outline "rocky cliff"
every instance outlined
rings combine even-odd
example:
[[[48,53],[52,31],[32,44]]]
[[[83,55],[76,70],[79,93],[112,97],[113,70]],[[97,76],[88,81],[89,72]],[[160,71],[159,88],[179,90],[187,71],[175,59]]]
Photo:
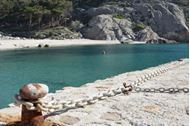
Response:
[[[148,43],[164,43],[185,42],[189,42],[189,5],[189,0],[100,0],[68,0],[73,6],[69,6],[70,10],[69,17],[66,10],[65,12],[64,6],[55,7],[55,9],[61,8],[58,18],[54,18],[55,14],[49,15],[43,11],[38,14],[38,10],[34,9],[30,14],[37,18],[34,18],[28,23],[29,20],[24,21],[19,18],[16,22],[9,20],[12,15],[16,16],[15,13],[11,13],[5,14],[7,16],[0,16],[0,30],[13,36],[41,39],[47,38],[54,39],[62,39],[83,38],[99,40],[118,40],[122,42],[137,41],[145,41]],[[29,6],[35,8],[32,3],[28,0],[28,6],[22,5],[25,7],[19,6],[21,10],[25,9]],[[43,4],[39,1],[38,3],[42,9],[47,8],[47,4]],[[23,13],[19,11],[20,17],[22,17]],[[49,24],[46,18],[51,18]],[[16,1],[12,10],[17,6]],[[53,13],[53,11],[50,6],[49,11]],[[65,14],[68,17],[64,17]],[[27,29],[28,26],[30,30]],[[58,0],[59,2],[62,0]],[[2,8],[6,9],[5,7]]]
[[[104,0],[97,2],[92,3],[88,2],[80,2],[75,0],[76,6],[75,5],[74,17],[82,22],[84,27],[79,30],[85,38],[103,40],[113,40],[117,39],[124,42],[130,40],[135,40],[140,41],[168,43],[169,42],[189,42],[188,37],[189,33],[188,22],[189,19],[188,14],[189,13],[188,6],[188,0],[126,0],[128,1],[122,0],[112,1]]]

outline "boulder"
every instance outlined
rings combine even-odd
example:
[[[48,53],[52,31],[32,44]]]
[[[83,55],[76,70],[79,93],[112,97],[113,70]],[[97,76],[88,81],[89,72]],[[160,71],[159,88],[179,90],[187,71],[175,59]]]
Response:
[[[83,29],[83,36],[86,38],[98,40],[117,40],[124,41],[130,39],[134,39],[134,34],[132,30],[132,23],[126,19],[119,19],[115,18],[111,15],[98,15],[90,20],[87,27]]]
[[[135,37],[136,41],[145,41],[147,43],[176,43],[176,41],[172,40],[168,40],[164,38],[161,37],[151,29],[152,28],[148,26],[144,29],[139,31],[135,34]]]
[[[154,4],[152,4],[140,2],[141,3],[135,4],[134,5],[135,13],[133,13],[134,20],[137,22],[143,22],[151,26],[152,29],[160,36],[170,40],[174,40],[182,42],[188,42],[188,35],[189,33],[188,28],[186,25],[186,20],[182,9],[179,8],[179,6],[173,3],[165,2],[158,2]]]
[[[157,41],[159,38],[158,34],[154,32],[151,28],[152,27],[146,27],[146,28],[142,30],[137,32],[135,38],[136,36],[136,40],[139,41],[147,41],[145,42],[155,40]]]

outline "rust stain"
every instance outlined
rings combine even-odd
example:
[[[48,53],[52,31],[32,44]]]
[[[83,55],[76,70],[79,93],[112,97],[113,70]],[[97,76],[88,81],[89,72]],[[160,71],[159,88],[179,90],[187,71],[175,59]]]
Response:
[[[155,111],[158,111],[160,108],[160,106],[155,104],[146,104],[148,105],[144,105],[144,109],[147,111],[153,111],[151,112]]]

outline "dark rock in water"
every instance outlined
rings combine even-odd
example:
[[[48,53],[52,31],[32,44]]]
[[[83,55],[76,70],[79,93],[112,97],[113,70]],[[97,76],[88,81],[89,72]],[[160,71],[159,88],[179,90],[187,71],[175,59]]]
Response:
[[[25,85],[21,88],[19,94],[23,100],[27,100],[31,101],[36,100],[45,96],[48,92],[49,91],[48,86],[44,85],[45,84],[32,83],[31,84]]]

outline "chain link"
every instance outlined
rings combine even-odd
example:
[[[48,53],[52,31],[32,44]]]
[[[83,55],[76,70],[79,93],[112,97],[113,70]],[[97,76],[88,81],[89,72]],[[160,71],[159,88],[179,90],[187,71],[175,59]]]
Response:
[[[143,84],[142,83],[147,81],[154,77],[158,76],[166,72],[171,69],[177,68],[178,66],[186,64],[187,63],[180,63],[180,64],[173,67],[163,67],[161,64],[161,68],[158,69],[151,73],[147,74],[146,74],[132,83],[132,92],[136,92],[136,93],[140,92],[155,93],[168,93],[172,94],[177,93],[189,93],[189,88],[183,87],[185,88],[143,88],[139,87],[139,84]],[[123,85],[125,89],[127,84],[125,83],[123,83],[123,84]]]
[[[137,93],[141,92],[152,93],[168,93],[172,94],[177,93],[189,93],[189,88],[183,87],[185,88],[147,88],[133,87],[133,90],[132,91]]]

